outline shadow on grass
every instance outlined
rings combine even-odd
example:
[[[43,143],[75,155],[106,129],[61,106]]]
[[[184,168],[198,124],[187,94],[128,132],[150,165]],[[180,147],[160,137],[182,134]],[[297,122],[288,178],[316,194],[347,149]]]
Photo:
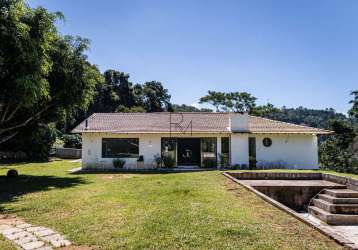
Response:
[[[0,212],[5,212],[4,205],[14,201],[21,196],[26,194],[31,193],[50,190],[61,188],[68,188],[83,184],[87,184],[89,182],[80,177],[68,177],[46,176],[20,175],[15,178],[9,178],[5,176],[0,176]]]

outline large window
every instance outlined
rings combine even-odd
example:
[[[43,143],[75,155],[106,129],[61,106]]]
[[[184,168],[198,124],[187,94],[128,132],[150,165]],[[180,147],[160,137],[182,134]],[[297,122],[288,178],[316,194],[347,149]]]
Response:
[[[135,158],[139,157],[139,139],[137,138],[103,138],[102,141],[102,157],[105,158]]]
[[[201,150],[202,158],[211,158],[216,160],[217,142],[217,138],[213,138],[209,137],[207,138],[203,137],[205,138],[201,138]]]
[[[163,138],[165,137],[161,138],[161,153],[162,157],[170,157],[176,160],[177,146],[177,139],[175,138]]]

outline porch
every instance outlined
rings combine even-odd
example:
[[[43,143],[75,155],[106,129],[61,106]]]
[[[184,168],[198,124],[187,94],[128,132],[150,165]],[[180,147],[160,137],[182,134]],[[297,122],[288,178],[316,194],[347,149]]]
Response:
[[[161,159],[162,157],[161,167],[175,167],[181,169],[212,168],[216,168],[219,166],[226,166],[230,164],[230,137],[161,137]],[[166,164],[166,162],[173,162],[173,165]]]

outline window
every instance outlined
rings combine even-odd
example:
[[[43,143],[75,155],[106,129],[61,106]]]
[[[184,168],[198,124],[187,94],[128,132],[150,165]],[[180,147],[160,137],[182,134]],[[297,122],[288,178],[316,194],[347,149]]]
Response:
[[[228,137],[222,137],[221,140],[221,153],[224,154],[229,154],[230,150],[230,138]]]
[[[263,145],[266,147],[270,147],[272,144],[272,140],[269,138],[264,138],[263,141]]]
[[[105,158],[135,158],[139,157],[139,139],[137,138],[103,138],[102,141],[102,157]]]
[[[217,138],[211,138],[207,137],[209,138],[201,138],[201,147],[202,157],[205,158],[209,157],[217,159],[216,158],[216,154]]]
[[[161,138],[161,155],[166,157],[170,157],[174,159],[176,159],[176,153],[177,143],[177,139],[175,138]]]

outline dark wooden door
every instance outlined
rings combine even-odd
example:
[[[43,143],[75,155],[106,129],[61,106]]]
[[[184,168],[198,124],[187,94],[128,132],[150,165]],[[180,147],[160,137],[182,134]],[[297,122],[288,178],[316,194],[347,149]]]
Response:
[[[178,165],[191,165],[200,166],[200,138],[178,138]]]
[[[248,141],[249,147],[249,168],[251,169],[255,169],[256,167],[256,138],[254,137],[249,137]]]

